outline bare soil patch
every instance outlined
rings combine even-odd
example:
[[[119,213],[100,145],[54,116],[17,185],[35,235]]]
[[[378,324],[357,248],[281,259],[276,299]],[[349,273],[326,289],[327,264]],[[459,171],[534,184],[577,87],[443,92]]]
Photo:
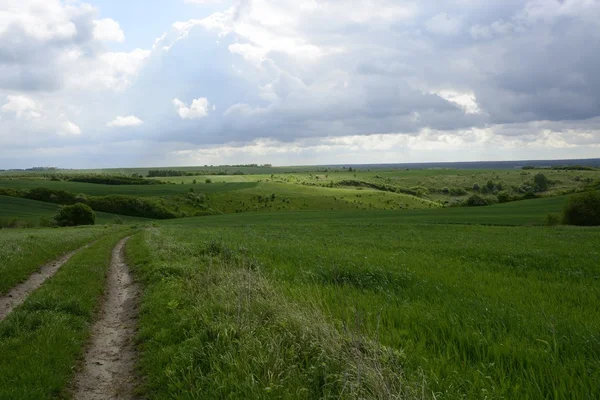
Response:
[[[139,285],[134,282],[124,258],[124,247],[129,238],[125,238],[119,242],[113,250],[112,259],[102,307],[99,318],[92,328],[91,342],[86,352],[85,357],[81,370],[76,376],[74,382],[74,398],[84,400],[117,399],[135,399],[134,391],[136,384],[135,364],[136,356],[134,340],[136,330],[140,291]]]

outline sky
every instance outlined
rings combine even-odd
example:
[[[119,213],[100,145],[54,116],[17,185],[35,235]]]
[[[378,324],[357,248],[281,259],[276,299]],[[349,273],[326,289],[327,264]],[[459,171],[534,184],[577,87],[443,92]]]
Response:
[[[89,168],[267,163],[282,165],[386,163],[585,158],[600,158],[600,0],[88,0],[1,0],[0,5],[0,169],[52,166],[64,168]]]

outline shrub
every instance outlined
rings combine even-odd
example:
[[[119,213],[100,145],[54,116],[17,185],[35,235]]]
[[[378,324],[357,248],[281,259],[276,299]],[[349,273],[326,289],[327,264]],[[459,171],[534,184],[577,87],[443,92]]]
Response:
[[[498,201],[499,203],[503,203],[510,202],[512,199],[510,195],[507,191],[502,191],[498,193],[497,198],[498,196]]]
[[[92,174],[88,175],[77,175],[70,178],[69,181],[74,182],[111,185],[151,185],[162,184],[163,182],[154,180],[150,180],[139,177],[119,175],[97,175]]]
[[[479,192],[481,188],[479,184],[478,183],[474,183],[473,186],[473,191]]]
[[[555,213],[548,213],[545,218],[545,225],[548,226],[555,226],[559,225],[561,220],[561,216],[559,214]]]
[[[74,205],[61,207],[56,216],[55,217],[56,224],[61,227],[70,226],[90,225],[94,225],[96,217],[95,213],[87,204],[78,203]]]
[[[27,221],[19,220],[16,218],[11,218],[7,220],[0,220],[0,228],[13,228],[17,229],[28,228],[32,228],[33,226],[34,225]]]
[[[467,200],[466,205],[471,207],[476,206],[484,206],[488,205],[488,203],[486,199],[476,194],[472,194]]]
[[[450,192],[450,190],[446,187],[445,187],[440,191],[444,194],[449,194]]]
[[[205,180],[205,183],[208,184],[212,183],[212,180],[209,178]]]
[[[563,223],[570,225],[587,226],[600,226],[600,192],[586,192],[570,197],[565,207],[563,214]]]
[[[534,185],[537,190],[538,191],[542,191],[542,192],[547,190],[549,186],[549,182],[547,178],[543,174],[539,173],[534,176]]]
[[[77,203],[77,196],[72,193],[65,191],[61,190],[57,190],[45,188],[34,188],[24,195],[23,197],[33,200],[52,203],[67,205],[71,205]]]
[[[56,221],[45,217],[41,217],[39,221],[39,226],[42,227],[55,227],[57,226]]]
[[[467,192],[465,189],[461,188],[453,188],[451,189],[450,190],[450,194],[453,196],[462,196],[467,194]]]
[[[160,219],[169,219],[176,218],[176,215],[169,211],[162,205],[156,201],[149,199],[118,195],[112,195],[101,197],[90,197],[87,202],[94,210],[111,213],[137,217]]]

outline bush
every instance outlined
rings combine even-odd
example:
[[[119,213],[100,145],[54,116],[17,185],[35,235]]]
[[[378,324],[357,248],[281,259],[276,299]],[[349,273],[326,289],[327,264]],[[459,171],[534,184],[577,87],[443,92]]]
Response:
[[[80,203],[74,205],[61,207],[54,219],[55,219],[57,225],[62,227],[69,226],[94,225],[96,217],[95,212],[87,205]]]
[[[510,195],[507,191],[502,191],[498,193],[497,198],[498,196],[498,201],[499,203],[503,203],[510,202],[512,199]]]
[[[42,227],[56,227],[57,225],[55,220],[44,217],[41,217],[39,220],[39,226]]]
[[[35,188],[30,190],[23,197],[33,200],[52,203],[58,204],[69,205],[75,204],[78,200],[76,195],[67,191],[50,189],[46,188]]]
[[[563,214],[563,223],[568,225],[589,226],[600,226],[600,192],[587,192],[570,197],[565,207]]]
[[[549,182],[547,178],[543,174],[539,173],[534,176],[534,186],[537,190],[542,192],[547,190],[549,186]]]
[[[484,206],[488,205],[488,203],[486,199],[478,195],[475,194],[470,196],[467,200],[466,205],[471,207],[478,206]]]
[[[212,180],[209,178],[205,180],[205,183],[208,184],[212,183]]]
[[[97,184],[112,185],[151,185],[162,184],[163,182],[158,181],[154,180],[150,180],[138,177],[119,175],[95,175],[77,175],[70,178],[69,181],[74,182]]]
[[[559,214],[555,213],[548,213],[545,218],[545,225],[548,226],[555,226],[559,225],[561,220],[561,216]]]
[[[129,216],[159,219],[169,219],[176,218],[176,215],[171,212],[159,203],[153,200],[149,199],[118,195],[100,197],[89,197],[88,204],[95,210],[104,212],[124,215]]]
[[[479,192],[481,188],[479,184],[478,183],[474,183],[473,186],[473,191]]]
[[[461,188],[453,188],[451,189],[450,190],[450,194],[453,196],[462,196],[467,194],[467,192],[465,189]]]

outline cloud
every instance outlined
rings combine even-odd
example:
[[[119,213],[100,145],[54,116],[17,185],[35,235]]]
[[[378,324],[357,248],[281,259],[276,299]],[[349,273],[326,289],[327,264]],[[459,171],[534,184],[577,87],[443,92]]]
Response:
[[[124,117],[122,116],[117,116],[114,120],[108,123],[107,124],[108,127],[127,127],[138,126],[143,124],[143,121],[137,117],[132,115]]]
[[[118,22],[114,20],[109,18],[98,20],[93,20],[94,30],[93,34],[95,39],[101,41],[109,41],[122,42],[125,40],[125,36]]]
[[[0,7],[0,89],[19,91],[56,91],[73,86],[106,90],[122,90],[130,85],[150,52],[140,49],[136,49],[130,52],[112,52],[107,50],[103,43],[107,41],[124,42],[124,35],[117,21],[109,18],[96,19],[97,10],[88,4],[77,2],[62,2],[58,0],[5,0]]]
[[[459,34],[462,26],[461,22],[459,18],[454,18],[445,13],[437,14],[425,22],[425,26],[427,30],[435,34],[442,35],[455,35]]]
[[[117,15],[100,15],[97,9],[80,1],[4,0],[0,8],[0,92],[2,120],[0,142],[21,144],[14,132],[31,139],[31,146],[56,148],[67,142],[93,152],[111,148],[111,142],[125,137],[104,134],[125,110],[132,116],[143,116],[145,130],[127,129],[126,139],[145,142],[149,159],[163,162],[194,161],[177,150],[214,150],[212,161],[242,157],[273,157],[283,162],[328,162],[328,158],[359,160],[362,147],[366,158],[428,160],[468,156],[482,159],[517,154],[540,156],[588,155],[599,143],[600,100],[600,2],[580,0],[505,0],[500,2],[437,0],[402,2],[391,0],[355,0],[350,8],[345,1],[235,0],[196,9],[186,7],[190,13],[220,10],[209,15],[182,21],[162,21],[168,31],[156,38],[142,37],[143,25],[159,26],[158,20],[118,22]],[[56,132],[64,131],[68,120],[76,124],[82,134],[57,139]],[[122,26],[133,33],[125,43]]]
[[[181,119],[198,119],[207,117],[209,114],[210,104],[207,98],[200,98],[193,100],[191,105],[189,107],[183,102],[176,98],[172,102],[175,107],[177,112]]]
[[[66,121],[62,123],[61,123],[58,128],[57,133],[59,136],[77,136],[81,134],[82,132],[79,126],[74,123],[70,121]]]
[[[39,105],[33,100],[28,97],[21,95],[8,95],[7,98],[7,103],[2,106],[2,112],[13,112],[18,119],[33,119],[40,118],[42,115],[39,110]]]

